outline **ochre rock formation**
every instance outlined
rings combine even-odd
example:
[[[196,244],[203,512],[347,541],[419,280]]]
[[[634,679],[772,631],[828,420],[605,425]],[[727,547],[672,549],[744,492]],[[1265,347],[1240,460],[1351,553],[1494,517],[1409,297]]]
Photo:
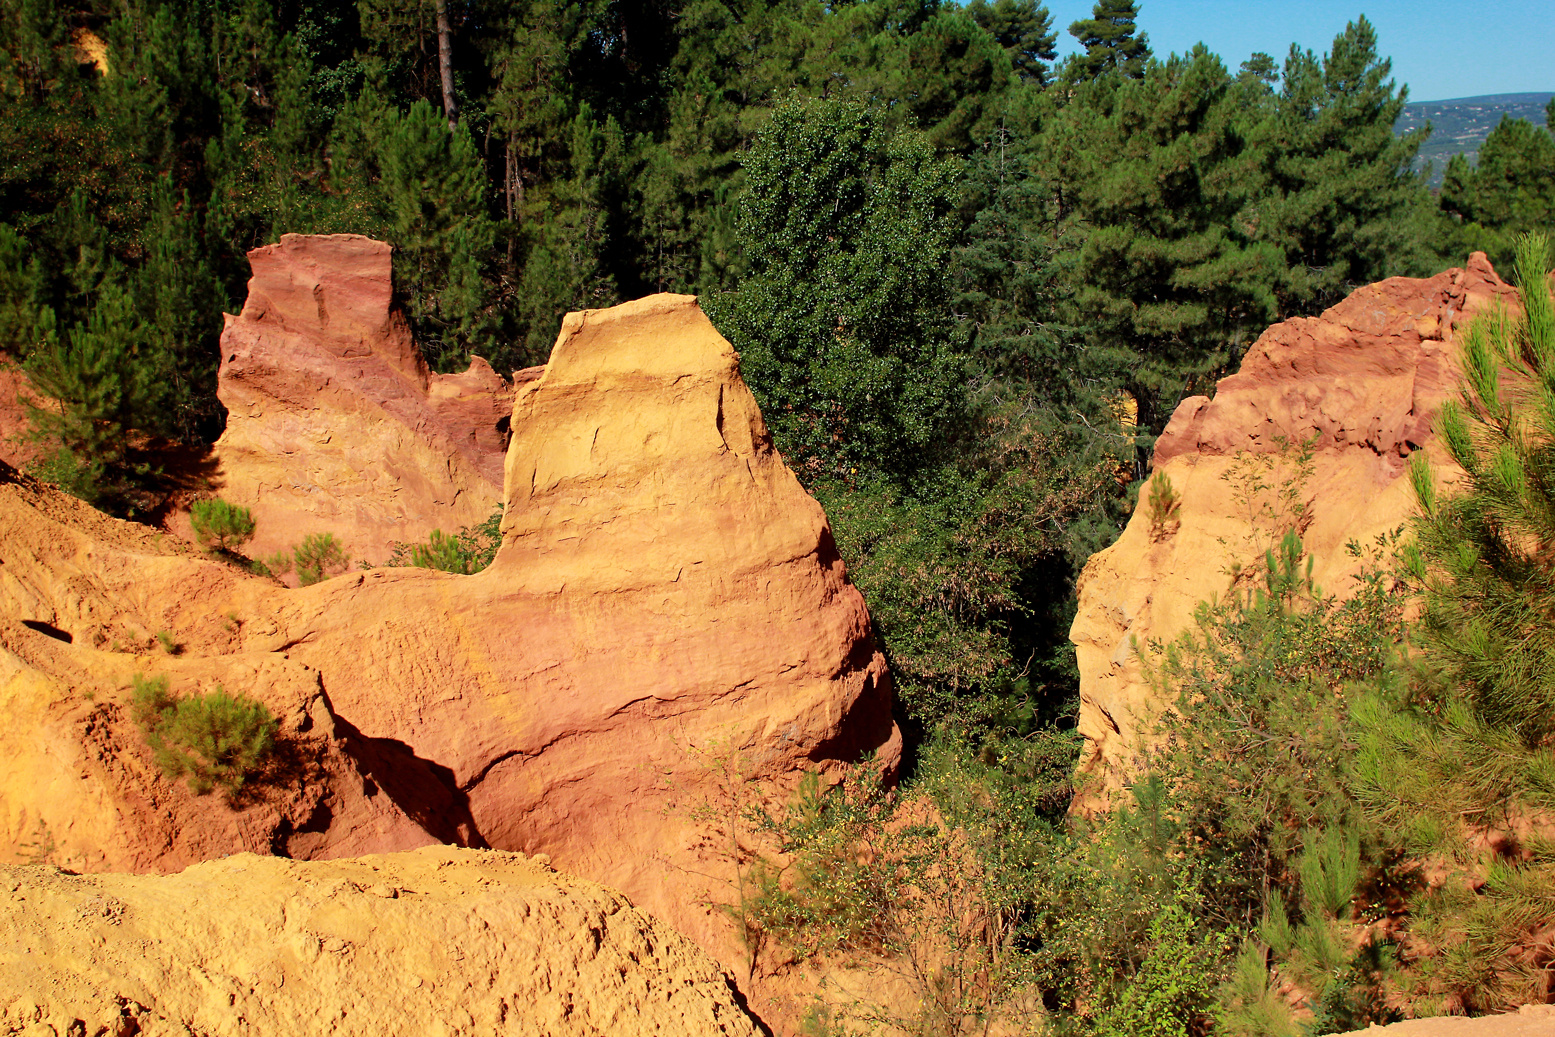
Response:
[[[1384,1025],[1373,1024],[1364,1030],[1351,1031],[1336,1037],[1555,1037],[1555,1004],[1528,1004],[1513,1012],[1475,1018],[1448,1016],[1412,1020]]]
[[[720,767],[735,766],[751,781],[781,784],[802,769],[874,753],[881,766],[894,768],[900,753],[884,659],[872,642],[864,601],[845,576],[824,515],[777,455],[731,349],[689,296],[660,295],[606,310],[569,315],[543,376],[523,387],[514,404],[502,546],[492,566],[475,577],[378,569],[283,595],[275,601],[277,633],[245,642],[255,648],[289,646],[288,655],[318,669],[334,707],[369,738],[400,744],[447,772],[448,784],[465,796],[479,838],[495,848],[550,852],[565,869],[619,888],[734,964],[742,953],[724,914],[707,903],[731,898],[732,863],[702,845],[706,829],[691,816],[706,807],[720,808]]]
[[[194,856],[248,849],[317,857],[405,848],[430,840],[552,854],[560,867],[622,890],[743,974],[745,949],[722,905],[736,899],[729,824],[744,803],[794,787],[800,774],[871,756],[889,772],[901,755],[885,661],[873,642],[863,598],[847,581],[824,515],[776,454],[731,348],[688,296],[666,295],[568,317],[548,367],[525,375],[512,412],[503,544],[493,565],[474,577],[395,567],[353,573],[291,590],[22,481],[0,487],[0,583],[8,615],[27,618],[72,641],[24,626],[8,633],[13,671],[5,688],[29,722],[6,729],[0,807],[12,859],[42,857],[83,870],[180,868]],[[133,673],[169,674],[175,692],[221,684],[265,698],[332,777],[318,810],[275,806],[290,820],[259,822],[263,804],[231,812],[218,795],[198,799],[157,775],[127,707]],[[159,631],[181,649],[175,657],[154,646]],[[310,783],[292,783],[273,795],[295,796]]]
[[[228,411],[226,430],[216,445],[215,494],[252,509],[258,530],[247,550],[256,558],[289,548],[308,534],[333,532],[352,559],[384,562],[394,541],[423,541],[434,527],[450,533],[485,520],[500,501],[501,467],[513,388],[478,357],[462,375],[430,374],[401,312],[393,304],[390,245],[357,235],[285,235],[279,243],[251,250],[249,295],[240,315],[226,317],[217,392]]]
[[[246,854],[200,864],[172,876],[72,875],[51,867],[0,866],[0,1034],[280,1035],[550,1035],[754,1037],[759,1032],[720,968],[694,945],[603,886],[559,875],[522,855],[435,847],[350,861],[302,863]]]
[[[171,870],[202,859],[250,849],[302,858],[340,856],[415,847],[435,840],[388,796],[376,793],[359,772],[363,740],[331,713],[316,671],[276,653],[232,651],[245,624],[267,628],[261,612],[219,607],[236,583],[261,583],[135,524],[116,520],[0,465],[0,631],[0,826],[0,860],[44,859],[79,870]],[[282,754],[276,769],[237,810],[220,794],[200,796],[160,775],[132,714],[131,687],[135,674],[166,678],[174,695],[221,686],[257,697],[281,720]],[[195,624],[208,630],[197,651],[186,651],[170,632]],[[440,808],[449,797],[430,781],[426,789]],[[155,635],[166,632],[171,655]]]
[[[1277,490],[1253,494],[1237,491],[1237,472],[1249,472],[1249,457],[1263,456],[1274,464],[1263,480],[1276,485],[1295,476],[1291,453],[1280,445],[1315,441],[1312,475],[1298,490],[1305,508],[1300,530],[1321,590],[1342,596],[1350,593],[1361,564],[1345,550],[1349,540],[1365,545],[1406,523],[1414,506],[1406,472],[1409,454],[1432,445],[1431,425],[1442,402],[1457,386],[1455,327],[1496,302],[1515,303],[1515,295],[1478,252],[1467,266],[1426,279],[1393,278],[1358,290],[1317,318],[1296,318],[1271,327],[1252,345],[1237,373],[1219,381],[1214,397],[1193,397],[1181,402],[1156,446],[1153,467],[1169,477],[1182,503],[1174,521],[1152,534],[1146,489],[1119,541],[1089,560],[1080,579],[1078,613],[1071,629],[1081,675],[1080,731],[1087,739],[1079,770],[1094,780],[1075,805],[1080,810],[1097,808],[1132,777],[1132,759],[1162,706],[1143,675],[1136,647],[1170,640],[1190,625],[1196,604],[1228,593],[1232,568],[1253,566],[1282,532]]]

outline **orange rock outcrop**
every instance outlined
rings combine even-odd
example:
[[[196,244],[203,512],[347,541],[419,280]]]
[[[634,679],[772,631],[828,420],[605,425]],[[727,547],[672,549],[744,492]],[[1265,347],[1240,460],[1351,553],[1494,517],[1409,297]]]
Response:
[[[393,297],[390,246],[359,235],[286,235],[276,244],[251,250],[249,295],[240,315],[226,317],[217,392],[228,413],[225,432],[216,444],[216,494],[253,510],[258,532],[247,550],[256,558],[289,548],[308,534],[329,532],[342,542],[350,558],[379,563],[390,557],[392,541],[423,541],[434,527],[450,533],[485,520],[500,501],[501,473],[513,387],[479,357],[460,375],[431,374]]]
[[[267,628],[263,608],[217,608],[235,583],[266,584],[194,554],[178,542],[114,518],[0,465],[0,709],[0,860],[46,860],[78,870],[173,870],[202,859],[248,850],[303,858],[330,857],[411,848],[436,840],[361,774],[362,740],[330,710],[316,671],[282,654],[234,651],[245,627]],[[272,772],[237,811],[220,794],[199,796],[159,773],[132,714],[131,689],[135,675],[166,679],[177,696],[216,687],[257,697],[280,719],[283,753]],[[206,631],[197,644],[185,644],[192,625]],[[448,797],[427,783],[439,805]]]
[[[11,631],[11,703],[35,702],[5,748],[19,761],[0,781],[0,810],[13,858],[39,855],[83,869],[167,870],[200,855],[247,849],[316,857],[399,849],[432,840],[550,854],[565,869],[615,887],[743,972],[744,947],[722,905],[736,899],[729,831],[707,825],[709,811],[727,820],[735,797],[782,793],[801,773],[871,756],[889,771],[900,759],[887,667],[872,639],[864,601],[846,578],[824,515],[776,454],[733,351],[689,296],[666,295],[568,317],[548,367],[522,384],[512,407],[502,546],[493,565],[474,577],[395,567],[354,573],[292,591],[31,485],[0,486],[0,588],[15,597],[7,612],[50,627]],[[258,827],[258,808],[230,811],[217,795],[200,799],[157,775],[129,713],[127,684],[134,672],[171,675],[176,691],[215,684],[260,695],[285,719],[283,734],[339,774],[313,813]],[[158,632],[179,648],[175,657],[155,646]],[[113,739],[94,739],[106,716]]]
[[[1352,539],[1363,545],[1406,523],[1414,507],[1406,472],[1409,455],[1422,448],[1434,451],[1431,422],[1458,380],[1453,330],[1478,312],[1516,297],[1479,253],[1466,266],[1426,279],[1394,278],[1360,289],[1318,317],[1291,319],[1268,329],[1250,349],[1237,373],[1219,381],[1214,396],[1183,400],[1156,445],[1153,468],[1169,477],[1182,504],[1173,522],[1152,534],[1147,506],[1139,506],[1117,542],[1089,560],[1080,579],[1078,612],[1071,630],[1081,676],[1080,730],[1086,740],[1079,771],[1094,780],[1075,805],[1082,811],[1103,805],[1133,774],[1133,757],[1162,706],[1143,675],[1136,646],[1168,641],[1190,625],[1196,604],[1228,593],[1232,568],[1252,566],[1282,532],[1278,487],[1298,476],[1285,444],[1314,443],[1311,477],[1296,487],[1303,510],[1300,532],[1314,563],[1314,580],[1327,594],[1350,594],[1360,563],[1345,550]],[[1276,489],[1251,493],[1236,480],[1258,456],[1271,466],[1261,478]]]
[[[370,738],[403,745],[446,772],[448,785],[464,796],[478,837],[495,848],[548,852],[566,869],[619,888],[733,964],[742,952],[718,903],[732,897],[732,866],[693,815],[720,806],[720,759],[731,758],[751,781],[778,788],[805,769],[870,755],[893,769],[900,754],[885,660],[872,642],[865,602],[845,576],[824,515],[776,453],[732,351],[689,296],[660,295],[606,310],[569,315],[543,376],[523,387],[514,403],[502,545],[492,566],[474,577],[378,569],[289,594],[276,603],[277,632],[251,644],[276,647],[318,670],[335,708]]]
[[[303,863],[245,854],[195,865],[173,876],[71,875],[52,868],[0,867],[0,1034],[283,1035],[553,1035],[557,1037],[753,1037],[760,1032],[717,964],[691,943],[605,887],[561,875],[520,855],[434,846],[423,850],[344,861]]]

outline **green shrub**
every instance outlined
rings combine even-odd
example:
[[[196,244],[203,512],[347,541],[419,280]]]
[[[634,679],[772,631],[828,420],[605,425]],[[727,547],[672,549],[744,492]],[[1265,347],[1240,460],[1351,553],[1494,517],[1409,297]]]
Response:
[[[230,695],[219,685],[204,694],[181,698],[170,696],[166,677],[148,679],[137,673],[133,679],[133,710],[159,766],[169,778],[188,777],[190,788],[198,795],[208,794],[218,784],[234,797],[261,768],[273,749],[277,722],[265,705],[244,695]]]
[[[993,1029],[1026,1032],[1037,1014],[1029,948],[1041,939],[1026,923],[1041,895],[1033,879],[1063,841],[1055,825],[1069,799],[1053,795],[1073,768],[1077,738],[1055,735],[1027,748],[1018,740],[972,752],[968,744],[940,740],[924,746],[913,778],[893,791],[867,763],[848,768],[835,786],[807,774],[794,798],[773,812],[753,804],[742,816],[753,825],[756,845],[775,846],[781,857],[757,857],[742,874],[738,913],[755,945],[778,944],[798,958],[834,953],[882,956],[911,991],[912,997],[853,1001],[828,1021],[832,1032],[904,1032],[941,1035],[981,1034]],[[730,808],[703,816],[706,820],[743,819]],[[731,854],[737,854],[742,840],[730,838]]]
[[[292,560],[300,586],[309,586],[344,571],[349,563],[343,548],[332,533],[309,534],[293,549]]]
[[[1244,946],[1232,965],[1229,978],[1219,989],[1221,1012],[1217,1032],[1225,1037],[1301,1037],[1302,1032],[1297,1026],[1290,1007],[1278,993],[1267,967],[1267,948],[1250,939]]]
[[[220,498],[211,498],[194,502],[190,509],[191,524],[198,540],[202,546],[210,547],[214,545],[220,551],[232,551],[253,537],[255,529],[255,522],[249,509],[232,504]]]
[[[249,566],[250,570],[257,575],[279,578],[292,570],[294,562],[292,552],[282,549],[262,559],[254,559],[250,561]]]
[[[1169,477],[1161,470],[1152,475],[1149,486],[1149,508],[1148,515],[1151,541],[1162,541],[1174,534],[1180,525],[1177,515],[1181,505],[1181,497],[1176,493]]]
[[[392,556],[386,565],[428,568],[459,574],[469,575],[481,571],[490,565],[501,542],[500,526],[503,510],[501,504],[479,525],[462,527],[457,535],[444,534],[441,530],[433,530],[425,543],[394,542]]]
[[[67,329],[57,327],[54,312],[44,306],[25,368],[36,389],[50,402],[41,405],[22,399],[30,423],[29,437],[42,448],[40,458],[30,466],[34,474],[89,502],[129,516],[147,503],[145,491],[160,473],[136,458],[134,429],[153,428],[168,386],[167,357],[154,347],[155,332],[139,317],[130,293],[119,281],[123,270],[114,263],[85,319]]]
[[[1202,931],[1192,914],[1180,904],[1172,904],[1152,921],[1148,935],[1150,950],[1115,1005],[1099,1016],[1096,1037],[1190,1037],[1207,1032],[1212,1021],[1220,970],[1226,947],[1222,934]]]
[[[254,559],[249,564],[249,569],[257,575],[279,578],[292,571],[297,572],[299,586],[309,586],[345,571],[349,563],[344,549],[332,533],[309,534],[289,551],[282,550],[262,559]]]

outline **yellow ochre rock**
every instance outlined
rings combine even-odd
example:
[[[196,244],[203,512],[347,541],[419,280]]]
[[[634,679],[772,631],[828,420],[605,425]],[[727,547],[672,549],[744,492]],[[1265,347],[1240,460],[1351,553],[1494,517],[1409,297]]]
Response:
[[[315,860],[410,849],[433,841],[550,855],[566,870],[617,888],[744,976],[745,944],[724,905],[738,898],[728,832],[708,823],[708,811],[726,811],[731,768],[765,796],[786,796],[803,774],[871,756],[888,773],[898,766],[902,738],[891,717],[891,684],[860,593],[847,580],[824,514],[776,453],[733,351],[689,296],[664,295],[568,317],[546,371],[522,384],[512,406],[502,545],[492,566],[475,576],[381,567],[290,590],[0,469],[0,606],[0,703],[11,720],[0,729],[0,861],[43,861],[83,871],[169,871],[241,849]],[[261,698],[281,719],[282,763],[234,807],[161,776],[133,719],[129,687],[135,673],[168,678],[174,695],[221,686]]]
[[[48,866],[0,866],[0,1034],[139,1034],[145,1037],[198,1034],[220,1037],[532,1035],[631,1037],[650,1034],[755,1036],[759,1029],[737,1002],[730,980],[705,953],[604,886],[562,875],[518,854],[440,847],[343,861],[303,863],[245,853],[192,866],[177,875],[72,875]]]

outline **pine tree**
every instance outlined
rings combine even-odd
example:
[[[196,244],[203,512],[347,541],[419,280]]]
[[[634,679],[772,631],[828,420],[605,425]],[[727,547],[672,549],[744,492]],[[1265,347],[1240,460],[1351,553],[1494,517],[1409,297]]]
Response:
[[[1411,470],[1423,517],[1415,524],[1419,548],[1412,565],[1426,592],[1420,634],[1453,695],[1462,695],[1483,723],[1511,732],[1526,748],[1555,745],[1555,564],[1555,305],[1546,275],[1549,258],[1548,238],[1535,234],[1519,241],[1517,271],[1524,314],[1516,319],[1502,310],[1476,320],[1463,339],[1464,398],[1444,404],[1438,424],[1443,443],[1467,476],[1452,492],[1439,489],[1422,454]]]
[[[640,135],[634,143],[634,166],[625,231],[641,249],[637,263],[644,275],[638,286],[623,284],[623,291],[707,291],[730,283],[736,251],[733,240],[733,203],[743,184],[742,159],[776,90],[791,84],[793,75],[770,62],[773,38],[785,6],[758,0],[742,3],[700,0],[685,6],[676,24],[677,44],[667,102],[667,125],[662,134]]]
[[[1450,161],[1440,195],[1440,208],[1451,219],[1450,248],[1459,256],[1476,249],[1485,251],[1499,267],[1513,262],[1516,238],[1521,234],[1555,228],[1555,136],[1527,121],[1504,116],[1480,147],[1477,164],[1471,166],[1460,154]]]
[[[136,314],[133,300],[120,286],[125,275],[117,268],[111,270],[88,316],[62,336],[53,335],[48,313],[39,324],[39,340],[24,366],[46,403],[28,406],[32,434],[48,448],[41,465],[42,474],[87,500],[112,507],[133,506],[128,496],[136,474],[129,462],[129,431],[152,426],[168,372],[150,342],[150,333]]]
[[[1424,272],[1418,243],[1412,239],[1407,216],[1424,194],[1423,181],[1410,170],[1425,132],[1398,137],[1392,129],[1407,99],[1407,90],[1389,78],[1391,62],[1378,56],[1376,34],[1364,16],[1336,36],[1330,52],[1320,57],[1293,46],[1284,66],[1280,91],[1271,108],[1261,105],[1243,110],[1261,120],[1242,129],[1259,158],[1259,172],[1249,175],[1250,206],[1241,221],[1255,226],[1255,239],[1275,246],[1284,256],[1286,272],[1277,288],[1280,317],[1319,312],[1361,285],[1397,274]]]
[[[487,353],[492,345],[488,293],[482,269],[492,256],[496,231],[486,209],[487,184],[484,167],[466,127],[450,132],[442,115],[426,100],[417,100],[405,114],[390,108],[383,113],[376,156],[388,233],[396,248],[395,279],[406,295],[410,316],[420,345],[430,364],[440,370],[464,367],[470,351]]]
[[[973,0],[965,6],[966,12],[996,40],[1010,55],[1013,68],[1020,77],[1045,86],[1051,74],[1050,64],[1056,57],[1056,35],[1048,8],[1032,0]]]
[[[970,159],[963,184],[967,200],[975,215],[957,243],[953,270],[956,292],[952,307],[974,326],[969,349],[984,373],[1019,385],[1043,401],[1071,403],[1079,385],[1066,374],[1079,347],[1077,330],[1066,325],[1060,315],[1070,295],[1062,266],[1064,254],[1079,246],[1079,235],[1074,222],[1058,219],[1057,188],[1034,173],[1032,160],[1042,138],[1013,117]]]
[[[1138,407],[1137,467],[1141,474],[1150,448],[1186,388],[1205,383],[1228,363],[1234,345],[1265,327],[1275,308],[1271,287],[1282,270],[1277,252],[1251,240],[1236,215],[1245,203],[1247,159],[1235,130],[1236,99],[1225,67],[1201,45],[1189,55],[1151,63],[1143,79],[1129,81],[1115,72],[1077,88],[1072,98],[1047,121],[1035,150],[1065,221],[1076,220],[1085,227],[1082,245],[1062,258],[1071,290],[1067,323],[1085,329],[1088,348],[1071,364],[1072,376],[1130,396]]]
[[[503,144],[503,210],[508,221],[518,226],[544,215],[529,204],[527,192],[555,175],[565,164],[568,124],[577,111],[569,74],[569,61],[593,25],[593,13],[587,4],[516,4],[488,45],[488,58],[494,83],[485,107]]]
[[[141,419],[140,429],[163,433],[188,443],[211,442],[221,433],[224,413],[216,399],[216,375],[220,357],[221,314],[229,302],[208,257],[212,250],[202,232],[202,222],[186,191],[176,195],[167,178],[155,184],[149,206],[150,218],[140,234],[144,256],[141,265],[128,275],[128,286],[147,334],[147,358],[154,357],[165,381],[165,405]]]
[[[990,134],[1004,94],[1015,84],[1011,53],[967,12],[948,8],[938,11],[914,31],[897,37],[896,48],[900,54],[899,84],[893,91],[911,118],[909,125],[922,131],[939,151],[965,155]]]
[[[1138,6],[1133,0],[1096,0],[1092,18],[1073,22],[1068,30],[1086,49],[1085,53],[1074,58],[1068,74],[1076,80],[1094,80],[1115,69],[1127,78],[1138,79],[1143,76],[1151,55],[1147,34],[1137,33]]]
[[[284,31],[273,5],[257,0],[245,0],[213,14],[212,45],[218,70],[214,78],[220,128],[206,148],[206,176],[211,183],[209,209],[212,228],[239,251],[274,240],[286,232],[310,233],[359,229],[349,221],[332,218],[337,207],[323,191],[327,134],[316,92],[316,71],[311,52],[297,34]]]
[[[44,306],[45,286],[44,272],[40,259],[23,238],[9,225],[0,222],[0,351],[15,357],[24,356],[32,350]]]
[[[621,191],[626,153],[625,135],[613,117],[599,124],[592,108],[584,102],[568,127],[570,177],[557,177],[546,191],[547,220],[525,229],[523,270],[515,306],[518,323],[525,331],[525,340],[511,359],[522,364],[542,364],[548,356],[564,314],[573,310],[611,306],[624,299],[608,261],[618,230],[613,224],[620,212],[615,204]]]
[[[0,92],[41,104],[51,91],[51,84],[70,71],[65,57],[66,39],[66,24],[57,5],[49,0],[3,0],[0,4],[0,55]]]

